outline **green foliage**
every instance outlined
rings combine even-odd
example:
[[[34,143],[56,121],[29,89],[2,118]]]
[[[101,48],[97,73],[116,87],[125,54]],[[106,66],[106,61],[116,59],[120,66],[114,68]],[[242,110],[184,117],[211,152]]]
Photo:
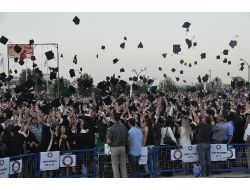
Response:
[[[159,90],[165,92],[173,92],[178,90],[178,87],[175,83],[171,78],[167,76],[168,77],[165,77],[163,81],[162,79],[159,83]]]
[[[79,95],[81,95],[87,97],[92,95],[93,89],[93,80],[92,76],[86,73],[83,74],[82,73],[78,80],[78,89]]]

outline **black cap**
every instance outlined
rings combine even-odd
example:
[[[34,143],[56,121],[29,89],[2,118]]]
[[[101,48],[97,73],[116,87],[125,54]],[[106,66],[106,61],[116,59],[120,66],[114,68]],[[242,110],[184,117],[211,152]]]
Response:
[[[185,61],[184,66],[187,66],[187,63]]]
[[[199,75],[197,79],[199,83],[203,82],[201,80],[201,76]]]
[[[160,71],[162,71],[162,68],[160,67],[157,69]]]
[[[138,84],[137,86],[134,82],[132,85],[132,89],[135,90],[139,90]]]
[[[32,39],[30,40],[29,41],[29,45],[33,45],[34,44],[34,40]]]
[[[218,55],[217,54],[216,59],[220,59],[220,55]]]
[[[101,47],[102,50],[105,50],[105,46],[103,44]]]
[[[73,94],[77,92],[76,91],[75,86],[74,88],[71,84],[68,89],[69,94]]]
[[[17,70],[15,68],[14,73],[17,74]]]
[[[142,42],[140,42],[137,47],[139,48],[143,48],[143,46]]]
[[[158,93],[157,92],[157,86],[152,86],[151,88],[151,92],[154,94]]]
[[[132,81],[134,79],[131,77],[129,77],[129,81]]]
[[[181,52],[181,46],[178,44],[174,44],[173,47],[173,53],[175,54],[179,54],[177,53]]]
[[[14,62],[18,62],[18,57],[15,57],[14,60]]]
[[[183,80],[184,83],[186,83],[186,80]]]
[[[119,60],[120,59],[117,58],[113,59],[113,64],[116,64]]]
[[[80,69],[81,73],[83,69],[82,70],[82,66]]]
[[[177,70],[174,68],[172,68],[171,71],[174,72]]]
[[[180,74],[183,74],[183,70],[182,71],[181,69]]]
[[[191,63],[187,66],[192,67],[192,64]]]
[[[123,88],[126,88],[127,82],[123,80],[120,80],[119,83]]]
[[[149,79],[148,81],[148,85],[150,85],[154,83],[154,80],[153,79]]]
[[[120,48],[124,49],[125,47],[125,42],[124,42],[120,44]]]
[[[228,55],[229,50],[225,49],[224,51],[223,49],[223,54],[226,55]]]
[[[133,79],[133,81],[137,82],[138,81],[138,77],[134,76]]]
[[[122,68],[121,67],[120,72],[125,72],[125,70],[126,69]]]
[[[240,71],[243,71],[244,70],[244,66],[242,65],[241,64]]]
[[[6,36],[1,36],[0,41],[0,43],[4,44],[5,46],[8,41],[8,38],[4,37]]]
[[[230,72],[228,72],[227,75],[228,77],[230,74]]]
[[[164,72],[163,77],[167,77],[167,76]]]
[[[140,80],[143,80],[144,77],[141,75],[139,76]]]
[[[189,31],[189,28],[191,24],[192,23],[186,22],[182,25],[182,28],[186,28],[186,31]]]
[[[20,46],[16,45],[15,44],[14,49],[16,53],[20,53],[22,49]]]
[[[180,79],[179,77],[176,77],[176,78],[177,83]]]
[[[56,99],[51,102],[51,106],[55,108],[57,108],[61,106],[60,99],[61,98],[58,98]]]
[[[21,66],[24,65],[24,61],[23,60],[19,60],[19,63]]]
[[[6,79],[6,81],[11,81],[14,77],[11,75],[9,75]]]
[[[34,61],[36,60],[36,57],[35,56],[31,56],[31,60]]]
[[[9,73],[12,74],[12,70],[10,68]]]
[[[80,22],[80,20],[76,15],[73,20],[73,22],[76,24],[74,25],[78,25]]]
[[[126,40],[127,40],[127,37],[125,35],[123,39]]]
[[[208,74],[204,74],[206,75],[202,77],[202,80],[204,83],[208,81],[209,77],[209,75]]]
[[[228,61],[228,65],[231,65],[231,61]]]
[[[98,54],[96,54],[96,58],[98,59]]]
[[[72,78],[76,76],[75,73],[74,69],[70,69],[69,74],[70,72],[70,77]]]
[[[54,58],[54,52],[53,54],[52,50],[49,51],[45,53],[47,60],[55,59]]]
[[[183,64],[184,62],[183,58],[181,61],[180,59],[180,64]]]
[[[34,71],[39,74],[39,73],[43,73],[42,72],[37,66],[37,69],[36,67]]]
[[[206,57],[206,53],[201,53],[201,59],[205,59]]]
[[[188,46],[188,49],[192,47],[192,41],[188,39],[186,39],[186,42]]]
[[[63,54],[61,54],[60,57],[63,58]]]
[[[152,95],[148,95],[147,99],[151,102],[153,102],[155,99],[154,95],[150,94]]]
[[[56,72],[50,72],[50,80],[56,79]]]
[[[77,64],[77,55],[75,55],[73,59],[73,63]]]
[[[229,44],[230,47],[233,48],[237,45],[237,41],[233,40],[231,40]]]
[[[164,53],[162,54],[163,58],[166,58],[167,54],[168,53]]]
[[[37,67],[37,64],[33,63],[32,67],[35,67],[33,68]]]
[[[197,46],[197,42],[194,42],[193,45],[194,47]]]
[[[194,61],[194,65],[197,65],[197,61]]]
[[[112,101],[109,95],[108,97],[107,97],[104,99],[103,100],[104,104],[107,105],[111,105]]]
[[[227,63],[227,58],[224,58],[223,63]]]

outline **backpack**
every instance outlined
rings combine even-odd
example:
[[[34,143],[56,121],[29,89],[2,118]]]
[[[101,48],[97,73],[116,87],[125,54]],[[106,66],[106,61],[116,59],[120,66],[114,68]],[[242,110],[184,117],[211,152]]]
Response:
[[[173,141],[168,132],[168,128],[170,127],[167,127],[165,136],[163,140],[163,141],[165,145],[175,146],[178,145],[174,142],[176,141]]]
[[[195,163],[194,165],[193,163],[193,174],[195,177],[199,177],[201,174],[201,167],[199,163]]]

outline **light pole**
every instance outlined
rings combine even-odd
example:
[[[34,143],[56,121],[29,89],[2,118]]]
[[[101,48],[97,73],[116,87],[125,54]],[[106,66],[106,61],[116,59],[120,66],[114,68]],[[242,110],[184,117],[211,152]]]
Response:
[[[240,61],[243,61],[246,65],[247,63],[248,69],[248,83],[250,80],[250,64],[247,62],[242,58],[240,58]]]

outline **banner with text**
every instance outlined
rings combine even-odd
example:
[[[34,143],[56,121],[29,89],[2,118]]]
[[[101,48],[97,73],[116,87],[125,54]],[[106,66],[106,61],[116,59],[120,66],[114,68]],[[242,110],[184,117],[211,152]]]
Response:
[[[142,165],[147,164],[148,155],[148,151],[147,147],[141,147],[141,157],[139,161],[139,164]]]
[[[60,158],[60,167],[69,167],[76,166],[76,155],[61,155]]]
[[[182,161],[186,163],[192,162],[196,162],[198,161],[197,146],[198,145],[190,145],[186,146],[183,146],[182,149]]]
[[[9,174],[9,172],[10,158],[8,157],[6,158],[0,158],[0,178],[8,178]]]
[[[60,153],[59,151],[55,151],[53,152],[41,152],[40,155],[40,170],[43,171],[51,170],[55,170],[59,169],[60,157]]]
[[[227,150],[227,145],[225,144],[211,144],[211,161],[223,161],[227,160],[228,155]]]
[[[10,170],[9,168],[10,172],[10,175],[20,173],[22,172],[22,159],[18,160],[12,161],[10,163]]]

